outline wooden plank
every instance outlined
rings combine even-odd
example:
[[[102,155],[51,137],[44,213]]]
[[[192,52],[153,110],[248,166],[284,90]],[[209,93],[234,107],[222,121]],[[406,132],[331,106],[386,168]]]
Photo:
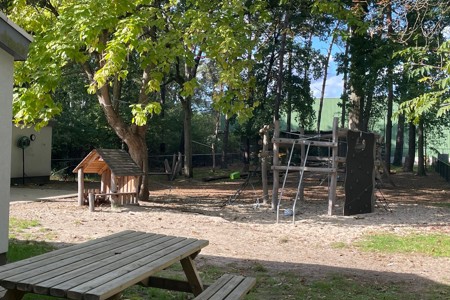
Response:
[[[66,297],[68,291],[79,286],[93,285],[104,277],[114,277],[115,272],[122,267],[127,266],[134,266],[136,261],[138,261],[152,255],[157,252],[164,248],[186,239],[169,236],[163,236],[159,239],[148,243],[142,244],[127,251],[125,251],[101,260],[91,266],[78,269],[57,277],[53,283],[49,284],[50,288],[50,295],[58,297]]]
[[[224,274],[215,282],[199,295],[194,299],[197,300],[204,300],[209,299],[214,295],[224,286],[230,281],[233,276],[234,275],[228,274]]]
[[[35,278],[28,279],[27,282],[31,287],[33,292],[41,294],[49,294],[50,287],[65,281],[70,280],[76,277],[89,272],[93,269],[97,268],[99,261],[111,257],[115,256],[116,253],[120,252],[122,253],[127,252],[143,243],[147,243],[153,240],[162,238],[164,236],[154,234],[156,235],[150,235],[145,238],[138,236],[134,239],[128,239],[115,244],[116,247],[112,249],[100,252],[92,256],[85,257],[69,265],[58,265],[57,268],[52,271],[47,272]]]
[[[219,290],[211,297],[209,299],[213,300],[220,299],[225,299],[227,295],[231,293],[236,286],[241,282],[243,281],[244,277],[235,275],[236,276],[232,276],[228,282]]]
[[[302,139],[278,138],[273,138],[271,142],[276,143],[280,145],[288,145],[292,146],[293,142],[297,145],[307,145],[321,147],[337,147],[339,143],[335,142],[323,141],[312,140]]]
[[[30,291],[33,289],[26,287],[29,285],[39,281],[45,280],[47,273],[51,271],[61,269],[60,273],[64,273],[64,267],[81,260],[82,261],[89,257],[108,251],[115,251],[115,248],[124,244],[127,244],[131,237],[137,240],[142,239],[142,233],[136,233],[132,235],[128,235],[126,239],[122,240],[115,239],[110,243],[104,243],[96,244],[97,247],[90,247],[85,251],[82,252],[78,251],[73,251],[63,255],[56,256],[56,263],[53,259],[42,261],[31,269],[23,268],[18,268],[16,273],[15,270],[10,271],[6,274],[13,274],[12,276],[4,277],[1,283],[8,287],[15,288],[16,286],[19,290]],[[50,272],[50,276],[54,276],[54,274]],[[34,276],[36,279],[32,280]]]
[[[327,173],[331,174],[337,172],[337,169],[335,168],[329,168],[313,167],[309,167],[293,166],[289,166],[289,169],[291,171],[299,171],[303,170],[308,172]],[[286,170],[288,167],[286,166],[272,166],[272,169],[275,170]]]
[[[230,300],[241,299],[255,286],[256,282],[256,278],[250,277],[245,277],[244,279],[225,299]]]
[[[256,279],[251,277],[246,277],[238,275],[225,274],[221,277],[198,296],[194,300],[222,300],[226,299],[231,300],[242,299],[251,289],[256,283]]]
[[[87,292],[85,294],[85,299],[89,300],[94,299],[106,299],[115,293],[139,282],[153,274],[164,269],[186,257],[194,253],[199,251],[204,247],[208,245],[208,241],[204,240],[188,239],[187,240],[161,250],[156,254],[144,258],[138,261],[133,262],[133,264],[125,266],[113,274],[109,274],[101,278],[97,278],[95,282],[92,282],[95,287]],[[109,275],[115,275],[117,278],[113,278]],[[102,281],[103,285],[99,285]],[[85,286],[81,289],[84,290]]]
[[[56,250],[37,256],[22,260],[12,263],[6,265],[0,266],[0,280],[9,276],[14,275],[19,271],[28,271],[34,268],[32,267],[38,268],[57,259],[61,256],[67,255],[67,253],[79,253],[85,252],[92,248],[99,246],[96,244],[105,244],[130,234],[134,233],[136,231],[127,230],[129,231],[123,231],[118,233],[93,240],[87,242]]]

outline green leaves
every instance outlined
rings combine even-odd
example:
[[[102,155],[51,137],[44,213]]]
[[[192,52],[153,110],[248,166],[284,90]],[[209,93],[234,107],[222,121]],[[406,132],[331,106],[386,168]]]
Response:
[[[142,126],[146,124],[149,116],[153,116],[153,114],[159,114],[161,111],[161,105],[157,102],[152,102],[146,105],[136,104],[129,105],[132,109],[132,116],[133,114],[132,123],[133,123],[139,126]]]

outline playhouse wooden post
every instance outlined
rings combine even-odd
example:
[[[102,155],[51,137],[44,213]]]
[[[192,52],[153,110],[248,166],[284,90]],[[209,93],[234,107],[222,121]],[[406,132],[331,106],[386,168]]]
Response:
[[[84,204],[84,175],[83,168],[80,168],[78,171],[78,205],[81,206]]]

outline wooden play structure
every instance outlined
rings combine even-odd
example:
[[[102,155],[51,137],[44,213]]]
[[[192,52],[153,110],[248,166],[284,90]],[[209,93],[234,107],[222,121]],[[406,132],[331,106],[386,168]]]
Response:
[[[295,209],[297,200],[303,199],[304,181],[304,172],[323,174],[328,177],[328,215],[332,215],[335,208],[338,173],[345,177],[345,201],[343,215],[350,215],[373,212],[375,201],[374,193],[375,181],[376,143],[374,134],[338,128],[338,119],[334,117],[332,133],[310,135],[300,134],[294,138],[276,137],[272,138],[274,161],[272,168],[274,181],[273,186],[273,193],[278,196],[277,217],[278,222],[279,211],[288,172],[299,172],[299,180],[297,190],[292,209],[292,217],[295,222]],[[287,158],[287,163],[282,164],[279,158],[280,149],[286,148]],[[300,152],[300,163],[293,164],[293,154]],[[314,148],[316,153],[326,153],[326,155],[316,155],[312,154]],[[279,179],[281,174],[283,179],[281,189]],[[318,151],[319,148],[325,148],[325,151]]]
[[[92,206],[94,201],[100,199],[107,199],[114,205],[137,204],[139,189],[139,179],[143,174],[142,170],[139,168],[126,151],[119,149],[94,149],[87,155],[73,171],[74,173],[78,173],[78,203],[80,206],[87,202]],[[99,189],[86,189],[84,185],[84,174],[97,174],[101,176],[101,184]]]

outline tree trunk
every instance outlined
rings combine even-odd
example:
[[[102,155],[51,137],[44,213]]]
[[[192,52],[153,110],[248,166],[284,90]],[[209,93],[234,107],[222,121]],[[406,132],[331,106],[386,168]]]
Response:
[[[226,114],[225,121],[225,125],[223,135],[222,153],[221,162],[221,169],[227,169],[228,165],[227,158],[228,151],[229,131],[230,119]]]
[[[192,102],[191,96],[187,96],[182,100],[182,104],[184,113],[183,125],[184,135],[184,175],[189,178],[193,177],[192,154],[192,111],[191,100]]]
[[[403,155],[404,135],[405,118],[404,114],[400,114],[398,120],[396,142],[396,147],[395,147],[393,163],[391,163],[395,166],[401,166],[402,164]]]
[[[425,147],[424,138],[424,122],[422,117],[420,118],[418,129],[417,127],[418,149],[418,166],[417,175],[420,176],[426,176],[425,160],[424,151]]]
[[[280,107],[282,99],[283,77],[284,60],[286,40],[287,34],[287,30],[289,22],[289,9],[285,14],[284,20],[282,28],[283,35],[282,36],[279,54],[279,67],[277,79],[277,92],[276,99],[274,107],[274,137],[279,137],[280,129],[279,125],[280,113]],[[279,200],[278,197],[278,190],[279,184],[274,183],[277,181],[279,181],[278,172],[274,172],[274,176],[273,180],[274,182],[273,187],[272,200],[272,209],[274,210],[277,208]],[[273,165],[278,167],[278,150],[274,144],[273,154],[274,152]]]
[[[118,108],[114,109],[112,102],[109,85],[103,85],[97,92],[97,98],[106,118],[107,122],[121,140],[127,144],[130,155],[135,162],[142,170],[144,174],[140,179],[140,184],[139,199],[143,201],[148,201],[149,197],[148,180],[148,157],[146,141],[146,133],[148,125],[138,126],[134,124],[128,126],[120,116]],[[142,79],[142,84],[139,96],[139,103],[145,104],[148,100],[148,97],[145,91],[149,79],[148,72],[144,71]],[[90,70],[85,69],[89,75]]]
[[[348,84],[349,62],[349,41],[346,41],[345,47],[344,58],[343,83],[342,81],[343,88],[343,92],[341,96],[342,103],[341,112],[341,128],[345,128],[346,115],[348,99]],[[350,31],[350,27],[349,26],[347,32],[349,35]]]
[[[333,33],[333,36],[329,46],[326,58],[324,65],[324,73],[322,83],[320,100],[319,105],[318,115],[317,122],[317,132],[320,133],[321,117],[322,116],[323,102],[325,93],[327,77],[328,67],[331,55],[332,55],[332,49],[335,42],[335,36]]]
[[[404,170],[407,172],[413,172],[414,163],[415,159],[415,148],[416,142],[415,144],[416,133],[416,129],[415,125],[411,122],[409,124],[409,133],[408,135],[409,139],[408,148],[409,146],[407,159],[405,161],[405,165]]]
[[[390,162],[392,143],[391,144],[392,136],[392,122],[393,104],[394,94],[393,71],[393,67],[390,63],[388,64],[387,77],[388,92],[387,103],[387,110],[385,134],[385,165],[388,172],[390,171],[391,160]],[[389,0],[386,10],[387,8],[386,14],[388,26],[388,37],[391,38],[393,34],[392,19],[392,10],[391,3]]]
[[[288,69],[289,82],[288,84],[290,85],[286,92],[287,92],[287,110],[286,115],[287,113],[286,120],[286,130],[287,132],[291,132],[291,128],[292,108],[292,86],[291,88],[292,82],[292,49],[289,49]]]

